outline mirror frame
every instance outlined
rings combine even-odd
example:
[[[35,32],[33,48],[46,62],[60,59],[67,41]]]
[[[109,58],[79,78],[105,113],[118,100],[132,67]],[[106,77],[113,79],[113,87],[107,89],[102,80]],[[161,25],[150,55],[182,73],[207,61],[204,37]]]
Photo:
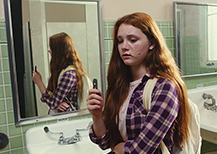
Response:
[[[30,124],[44,121],[57,120],[57,121],[62,119],[65,120],[71,117],[89,114],[89,113],[88,109],[84,109],[76,111],[64,112],[51,115],[39,116],[32,117],[26,118],[21,118],[20,112],[19,99],[19,95],[17,78],[16,73],[17,72],[16,68],[15,53],[14,40],[13,35],[11,6],[10,1],[13,1],[11,0],[4,0],[5,19],[7,39],[8,51],[10,69],[11,83],[13,101],[14,113],[15,126]],[[106,83],[105,79],[106,79],[105,75],[104,52],[103,54],[104,48],[104,44],[103,23],[102,0],[70,0],[70,1],[91,2],[97,2],[98,22],[99,40],[100,60],[100,65],[101,82],[102,88],[101,86],[103,96],[105,99],[105,90],[106,88],[105,83]],[[18,9],[21,9],[21,5],[20,8]]]
[[[178,1],[174,2],[174,20],[175,26],[174,24],[175,28],[175,57],[176,57],[179,68],[180,68],[180,59],[179,55],[180,51],[178,47],[178,33],[179,35],[178,31],[177,10],[177,6],[178,4],[187,5],[197,5],[210,6],[214,5],[212,6],[216,6],[216,4],[200,3],[183,2],[176,2]],[[217,75],[217,72],[212,72],[214,73],[204,73],[200,74],[184,75],[181,77],[185,78],[190,78],[197,77],[210,76]]]

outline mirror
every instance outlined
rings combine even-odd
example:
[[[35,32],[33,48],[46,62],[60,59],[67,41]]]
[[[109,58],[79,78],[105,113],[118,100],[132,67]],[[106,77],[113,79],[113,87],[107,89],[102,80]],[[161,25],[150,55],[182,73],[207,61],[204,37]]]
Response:
[[[61,118],[62,117],[69,117],[88,113],[88,109],[84,109],[76,111],[64,112],[51,115],[48,115],[48,105],[40,101],[41,94],[38,88],[32,80],[32,72],[35,67],[35,65],[42,76],[43,83],[47,86],[49,75],[49,62],[51,58],[48,51],[49,47],[49,37],[57,33],[66,32],[73,39],[84,69],[93,81],[93,78],[98,79],[98,87],[105,97],[105,80],[103,46],[103,35],[102,4],[101,0],[39,0],[4,0],[5,10],[5,16],[7,31],[8,46],[10,66],[12,91],[13,97],[15,120],[15,125],[22,125],[40,121],[44,121]]]
[[[179,65],[184,74],[184,77],[191,77],[209,75],[217,75],[217,59],[216,50],[217,28],[216,30],[217,24],[217,5],[212,4],[190,3],[178,2],[174,2],[175,10],[175,21],[176,43],[176,56]]]

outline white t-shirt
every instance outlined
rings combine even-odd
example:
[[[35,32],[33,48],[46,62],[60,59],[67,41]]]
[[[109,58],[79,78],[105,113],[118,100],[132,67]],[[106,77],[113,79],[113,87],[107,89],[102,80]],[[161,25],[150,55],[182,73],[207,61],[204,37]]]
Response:
[[[131,97],[134,90],[139,84],[141,82],[142,78],[137,80],[136,80],[132,82],[130,82],[130,86],[128,96],[124,103],[123,104],[120,109],[119,116],[119,130],[122,137],[124,141],[127,141],[128,140],[128,136],[126,130],[126,116],[128,107],[130,100]]]

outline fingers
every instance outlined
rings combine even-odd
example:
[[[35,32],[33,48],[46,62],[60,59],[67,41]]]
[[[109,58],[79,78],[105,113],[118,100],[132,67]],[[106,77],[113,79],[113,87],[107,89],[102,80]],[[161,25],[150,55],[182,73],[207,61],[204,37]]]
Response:
[[[40,73],[37,71],[34,70],[32,71],[33,75],[39,75],[40,77]]]
[[[33,76],[37,74],[38,73],[33,70],[33,74],[32,72]]]
[[[34,70],[33,72],[32,77],[33,82],[37,83],[35,82],[37,82],[37,77],[38,79],[37,74]]]
[[[33,70],[32,76],[35,77],[39,74]]]
[[[33,70],[32,74],[32,78],[33,82],[35,82],[37,84],[42,81],[42,79],[40,74],[37,70],[37,72]]]
[[[101,103],[99,102],[94,101],[93,103],[93,101],[89,101],[89,103],[87,103],[87,106],[88,110],[92,111],[93,110],[102,109],[103,107]]]
[[[103,99],[101,95],[101,92],[97,89],[90,89],[89,91],[89,95],[86,100],[87,102],[87,107],[89,111],[92,115],[92,116],[97,117],[98,117],[102,114],[103,104]]]
[[[97,89],[90,89],[89,91],[89,95],[86,100],[87,102],[87,106],[89,105],[92,110],[93,107],[100,108],[103,106],[103,99],[101,95],[101,92]]]
[[[89,91],[89,95],[94,94],[98,94],[96,95],[102,96],[102,95],[99,89],[90,89]]]
[[[65,102],[63,102],[56,108],[61,111],[66,111],[69,107],[69,105]]]

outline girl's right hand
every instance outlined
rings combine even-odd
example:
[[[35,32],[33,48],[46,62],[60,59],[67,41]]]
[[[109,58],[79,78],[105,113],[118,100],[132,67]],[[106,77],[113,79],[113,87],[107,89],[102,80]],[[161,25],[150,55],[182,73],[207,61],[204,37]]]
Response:
[[[89,95],[86,100],[87,102],[87,107],[89,111],[93,117],[98,118],[102,115],[103,103],[103,98],[101,92],[97,89],[90,89],[89,91]]]
[[[40,73],[38,71],[34,71],[33,69],[33,73],[32,78],[33,82],[37,84],[38,85],[41,81],[42,83],[42,78]]]
[[[93,129],[97,137],[101,137],[106,133],[106,129],[105,124],[102,117],[103,102],[103,98],[101,92],[97,89],[90,89],[89,91],[89,95],[86,100],[87,102],[87,107],[92,116],[93,122]]]
[[[69,107],[69,105],[65,102],[61,102],[57,108],[55,108],[63,112],[67,110]]]
[[[37,71],[34,71],[33,69],[33,73],[32,78],[33,82],[37,85],[41,93],[42,94],[45,90],[46,92],[46,88],[42,80],[41,74]]]

